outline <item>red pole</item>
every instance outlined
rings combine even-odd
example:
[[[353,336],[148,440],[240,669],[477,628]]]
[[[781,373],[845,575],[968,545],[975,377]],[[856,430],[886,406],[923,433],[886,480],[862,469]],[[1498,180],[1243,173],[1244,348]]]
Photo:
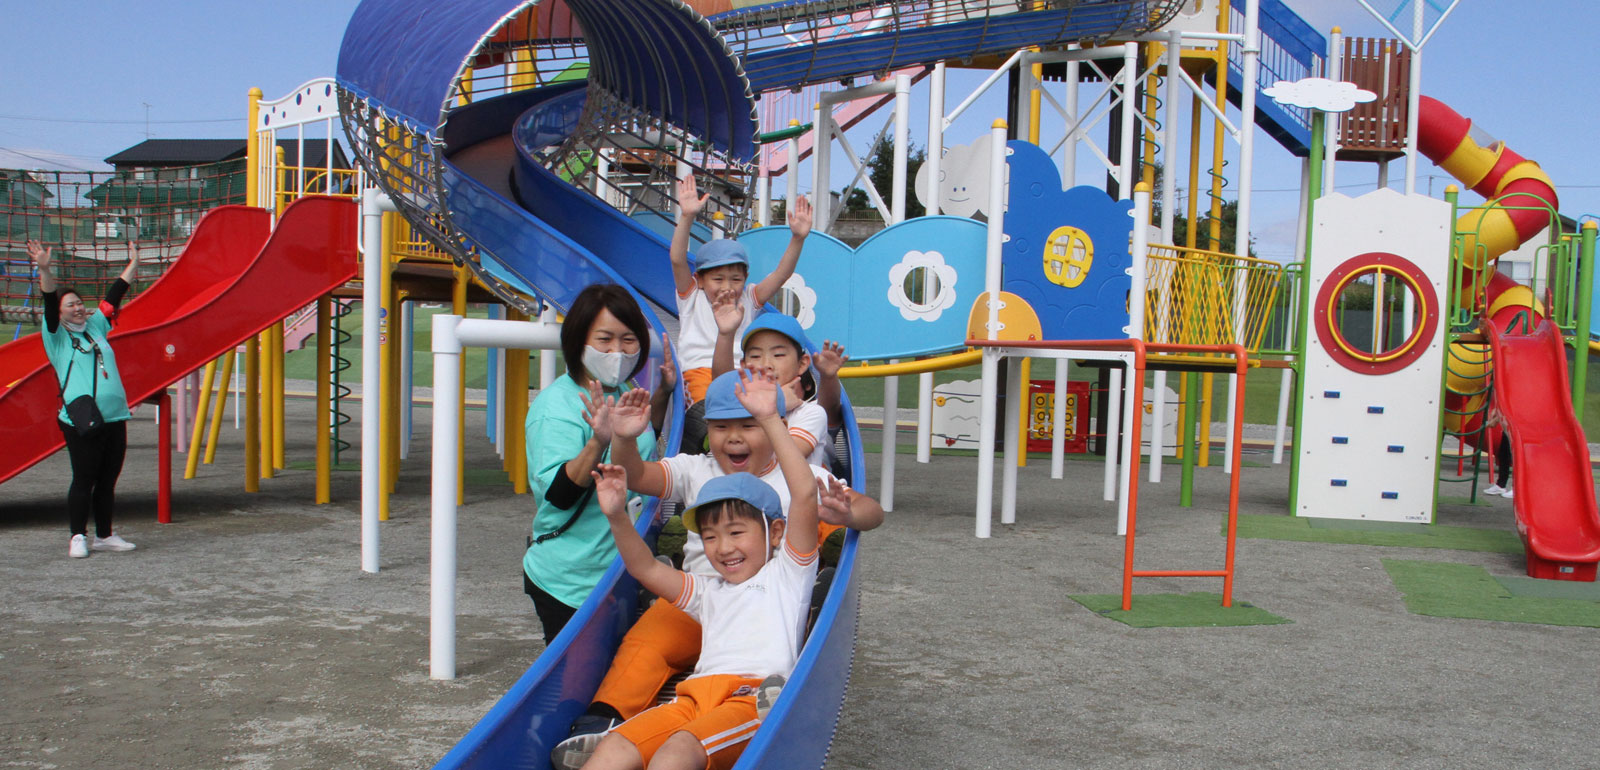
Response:
[[[172,438],[172,399],[167,391],[163,390],[159,397],[157,418],[158,440],[158,522],[164,524],[171,523],[171,484],[173,443]]]

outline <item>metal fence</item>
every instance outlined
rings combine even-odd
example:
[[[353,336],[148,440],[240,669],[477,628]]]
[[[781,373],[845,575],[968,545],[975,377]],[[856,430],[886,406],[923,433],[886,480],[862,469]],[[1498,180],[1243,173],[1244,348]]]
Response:
[[[1264,332],[1277,306],[1277,299],[1284,280],[1284,265],[1273,261],[1180,247],[1151,245],[1147,262],[1145,336],[1147,342],[1208,345],[1242,343],[1252,354],[1260,350]]]

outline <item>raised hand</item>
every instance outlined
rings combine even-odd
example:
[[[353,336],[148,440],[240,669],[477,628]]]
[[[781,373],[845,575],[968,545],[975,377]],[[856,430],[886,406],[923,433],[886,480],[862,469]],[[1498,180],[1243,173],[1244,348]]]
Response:
[[[584,407],[583,419],[590,426],[594,439],[602,446],[610,444],[613,434],[615,398],[605,395],[597,380],[589,379],[587,383],[587,392],[580,391],[579,397]]]
[[[677,185],[677,200],[682,216],[692,218],[698,215],[704,208],[709,194],[699,194],[692,172],[679,179]]]
[[[44,246],[40,241],[31,239],[26,241],[26,250],[30,258],[34,261],[41,272],[48,270],[52,263],[53,251],[52,247]]]
[[[812,206],[808,198],[804,196],[800,196],[791,203],[791,208],[787,215],[787,222],[793,237],[801,239],[807,238],[813,228],[813,211]]]
[[[713,313],[718,330],[720,334],[732,334],[736,332],[744,317],[744,312],[740,298],[740,291],[733,289],[723,289],[712,300]]]
[[[777,403],[778,384],[767,372],[748,369],[739,369],[740,384],[736,389],[736,398],[756,419],[771,416],[778,416]]]
[[[620,395],[610,411],[611,423],[611,436],[629,440],[636,439],[649,427],[651,415],[651,401],[650,392],[641,388],[635,388]]]
[[[623,466],[601,463],[590,473],[595,481],[595,495],[602,511],[608,518],[627,518],[627,473]]]
[[[677,378],[677,372],[674,362],[671,345],[667,334],[663,333],[661,337],[663,356],[663,362],[660,367],[660,378],[659,389],[671,390],[675,386]]]
[[[825,378],[836,377],[841,368],[849,361],[849,357],[846,353],[843,345],[830,341],[825,340],[821,350],[812,356],[812,361],[819,375]]]
[[[824,482],[819,478],[819,504],[818,515],[823,522],[840,526],[848,526],[851,521],[851,503],[849,495],[850,488],[837,478],[831,478]]]

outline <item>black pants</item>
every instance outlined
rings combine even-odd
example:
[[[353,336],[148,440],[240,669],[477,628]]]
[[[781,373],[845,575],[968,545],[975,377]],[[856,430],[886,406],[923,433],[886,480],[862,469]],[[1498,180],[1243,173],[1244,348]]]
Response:
[[[1502,431],[1500,439],[1496,446],[1495,451],[1496,485],[1507,488],[1512,470],[1512,452],[1511,441],[1507,433]]]
[[[576,609],[566,605],[535,585],[524,571],[523,576],[523,585],[525,593],[531,597],[542,626],[545,643],[548,647],[575,613]]]
[[[702,399],[689,407],[686,412],[679,452],[685,454],[707,454],[706,442],[708,429],[704,416],[706,407],[705,400]]]
[[[86,534],[88,518],[93,513],[97,536],[103,538],[111,536],[116,483],[123,465],[126,452],[126,421],[109,422],[87,436],[80,436],[74,427],[58,422],[66,441],[73,473],[68,499],[69,525],[73,535]]]

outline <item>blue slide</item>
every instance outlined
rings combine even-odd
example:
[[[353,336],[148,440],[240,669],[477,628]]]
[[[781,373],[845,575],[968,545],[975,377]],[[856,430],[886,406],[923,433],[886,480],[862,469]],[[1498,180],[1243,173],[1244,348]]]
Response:
[[[492,289],[516,302],[518,294],[536,296],[563,310],[583,287],[596,282],[618,283],[635,294],[655,330],[675,336],[675,292],[665,237],[555,175],[536,160],[540,151],[566,141],[584,129],[585,105],[596,88],[609,99],[682,127],[728,156],[746,161],[755,155],[754,94],[945,60],[1142,31],[1165,20],[1178,5],[1173,0],[1056,2],[1037,10],[914,28],[890,24],[884,30],[807,46],[769,49],[738,57],[715,25],[749,25],[747,10],[705,20],[675,0],[547,0],[547,6],[521,0],[365,0],[353,14],[338,59],[342,115],[353,146],[370,174],[419,228],[430,229]],[[563,631],[479,723],[437,765],[441,768],[546,768],[550,749],[587,705],[637,609],[638,587],[617,560]],[[741,768],[821,768],[826,758],[852,665],[857,616],[857,533],[850,531],[830,589],[788,685],[737,765]],[[450,109],[452,88],[463,69],[496,54],[497,39],[521,13],[553,26],[559,9],[581,29],[590,60],[588,79],[524,90]],[[375,116],[413,137],[418,157],[400,165]],[[864,489],[863,461],[853,412],[845,406],[852,481]],[[807,7],[840,5],[791,1],[771,4],[789,24]],[[658,502],[652,500],[639,524],[648,541],[656,535]],[[682,425],[674,418],[665,446],[676,446]],[[860,2],[865,9],[890,3]]]

